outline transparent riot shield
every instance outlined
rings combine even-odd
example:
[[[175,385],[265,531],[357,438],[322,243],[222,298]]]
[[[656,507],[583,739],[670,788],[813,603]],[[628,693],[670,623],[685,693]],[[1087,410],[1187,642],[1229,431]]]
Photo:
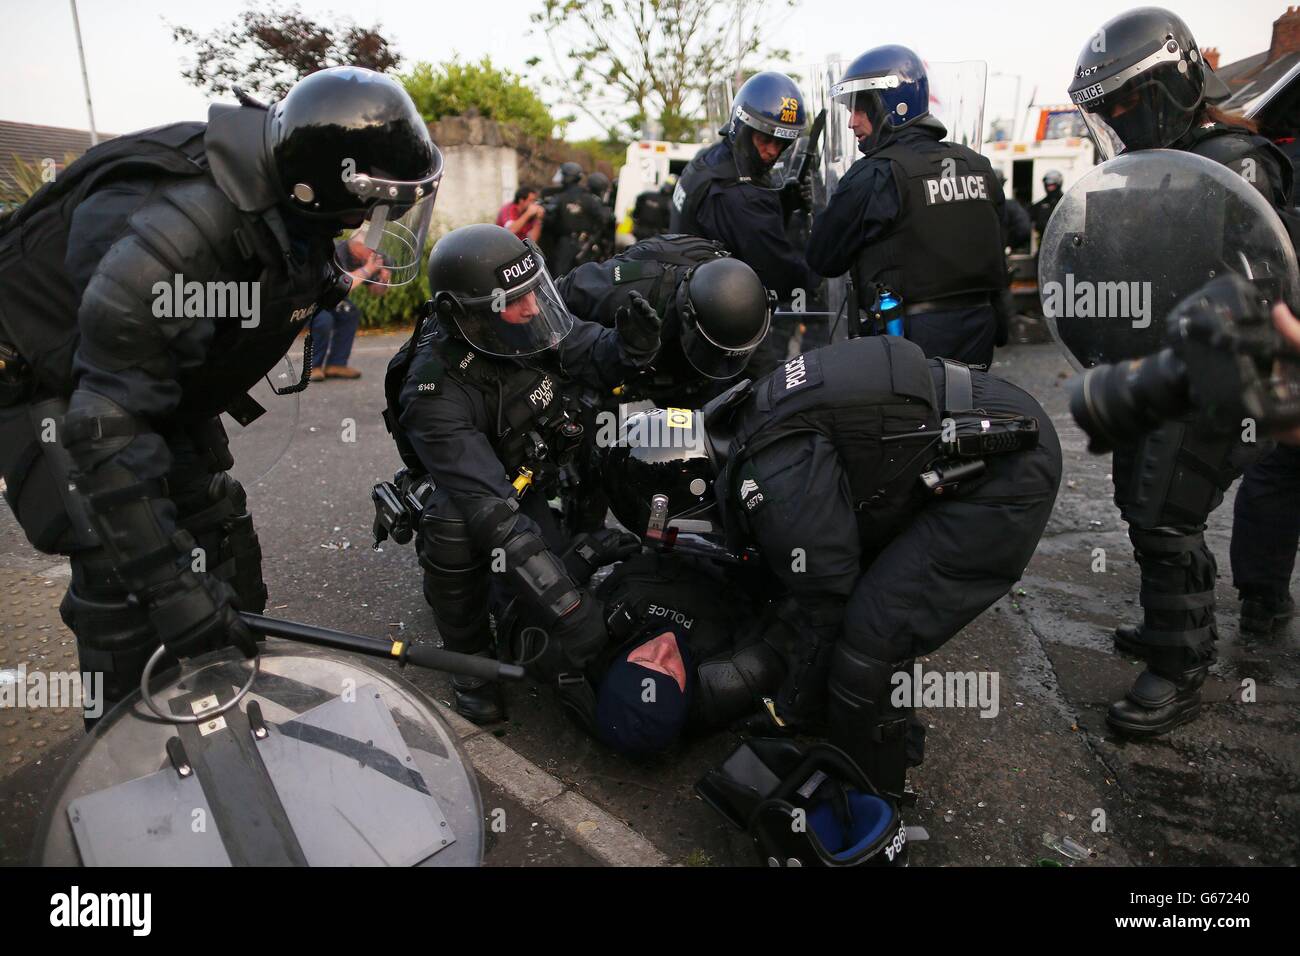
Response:
[[[706,89],[705,100],[705,115],[708,126],[706,141],[710,141],[726,127],[730,120],[730,111],[735,91],[733,79],[730,77],[710,83]]]
[[[187,661],[183,672],[160,675],[150,686],[150,702],[138,691],[105,716],[71,756],[49,804],[37,838],[37,862],[49,866],[171,866],[302,865],[475,866],[481,862],[484,846],[482,807],[474,773],[454,733],[423,694],[391,669],[354,655],[270,639],[255,665],[230,648]],[[214,708],[232,705],[218,716]]]
[[[1094,168],[1067,192],[1050,218],[1039,252],[1039,289],[1044,315],[1054,337],[1077,370],[1151,354],[1166,344],[1166,316],[1175,305],[1216,276],[1231,272],[1253,281],[1264,299],[1294,298],[1298,282],[1296,255],[1282,222],[1269,204],[1249,182],[1223,165],[1190,153],[1168,150],[1146,150],[1119,156]]]
[[[984,109],[987,81],[987,64],[982,61],[926,63],[930,87],[930,113],[943,123],[947,131],[946,140],[968,147],[977,152],[981,149],[984,129]]]
[[[277,394],[276,390],[291,388],[302,380],[302,351],[292,349],[248,394],[266,411],[244,424],[228,413],[221,414],[221,421],[229,441],[229,450],[235,462],[230,472],[247,490],[266,477],[286,453],[294,437],[299,420],[300,392]]]

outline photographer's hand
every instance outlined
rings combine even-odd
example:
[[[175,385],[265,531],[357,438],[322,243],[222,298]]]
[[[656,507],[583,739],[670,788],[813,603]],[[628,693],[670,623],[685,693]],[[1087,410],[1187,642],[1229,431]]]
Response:
[[[1284,339],[1296,352],[1300,354],[1300,321],[1284,303],[1279,303],[1272,309],[1272,316],[1275,326]],[[1300,446],[1300,426],[1289,431],[1280,433],[1272,436],[1284,444]]]

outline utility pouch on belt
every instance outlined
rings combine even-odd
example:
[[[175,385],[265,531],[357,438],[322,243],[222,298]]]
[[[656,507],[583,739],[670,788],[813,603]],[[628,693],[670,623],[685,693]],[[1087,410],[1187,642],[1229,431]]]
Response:
[[[944,358],[944,414],[940,434],[940,457],[919,478],[928,494],[936,496],[951,495],[963,485],[981,476],[986,468],[984,459],[988,456],[1032,450],[1039,445],[1039,425],[1036,419],[1020,415],[995,417],[971,407],[974,403],[970,367]]]

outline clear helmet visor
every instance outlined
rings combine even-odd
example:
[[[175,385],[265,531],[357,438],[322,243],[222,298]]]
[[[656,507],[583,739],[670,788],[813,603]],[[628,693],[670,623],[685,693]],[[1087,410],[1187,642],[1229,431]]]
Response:
[[[1199,67],[1193,67],[1184,59],[1163,49],[1104,80],[1080,87],[1086,80],[1077,81],[1071,93],[1103,161],[1136,150],[1169,147],[1188,132],[1203,98]]]
[[[448,302],[455,322],[465,340],[478,351],[501,357],[518,357],[539,353],[555,347],[572,331],[575,322],[547,270],[543,256],[531,241],[525,241],[526,249],[521,256],[495,269],[497,285],[489,295],[472,298],[441,291],[435,294],[434,303]]]
[[[336,263],[342,270],[355,273],[361,267],[364,271],[356,279],[365,283],[378,286],[400,286],[411,282],[419,275],[425,261],[425,249],[437,194],[443,174],[442,154],[435,147],[433,172],[419,182],[390,180],[363,174],[345,174],[345,181],[350,192],[372,203],[365,217],[336,252]]]

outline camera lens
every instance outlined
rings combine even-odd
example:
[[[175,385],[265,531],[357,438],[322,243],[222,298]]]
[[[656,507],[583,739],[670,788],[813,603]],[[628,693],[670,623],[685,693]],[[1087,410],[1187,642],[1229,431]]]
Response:
[[[1114,365],[1104,365],[1091,369],[1071,382],[1070,411],[1076,421],[1089,437],[1089,451],[1095,453],[1110,451],[1117,445],[1126,444],[1165,421],[1186,414],[1190,409],[1186,367],[1171,349],[1166,349],[1148,357]]]

